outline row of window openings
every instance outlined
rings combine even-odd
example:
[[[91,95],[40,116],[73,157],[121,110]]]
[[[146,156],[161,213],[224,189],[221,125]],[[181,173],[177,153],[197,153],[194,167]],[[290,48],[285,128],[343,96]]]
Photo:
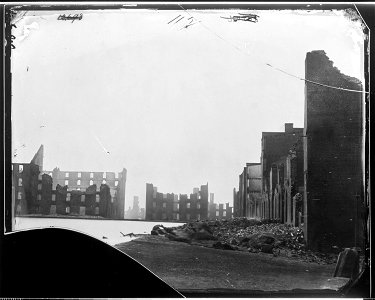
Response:
[[[22,186],[22,178],[19,178],[18,181],[18,186]],[[38,190],[41,190],[42,186],[41,184],[38,184]],[[77,180],[77,185],[81,185],[81,180]],[[89,185],[93,185],[94,184],[93,180],[90,180]],[[69,184],[69,180],[65,180],[65,185],[68,185]],[[106,184],[106,180],[104,180],[103,179],[102,184]],[[115,181],[115,186],[118,186],[118,181]]]
[[[65,180],[64,184],[67,185],[69,185],[69,180]],[[81,180],[77,180],[77,185],[81,185]],[[90,180],[89,185],[93,185],[94,184],[93,180]],[[102,184],[106,184],[106,180],[104,180],[103,179]],[[118,186],[118,181],[115,181],[115,186]]]
[[[154,198],[156,198],[157,193],[158,192],[154,190],[153,197]],[[167,199],[167,194],[163,194],[163,199]],[[174,195],[174,200],[178,200],[178,195]],[[202,195],[198,194],[197,199],[200,200],[201,200],[201,196]]]
[[[82,215],[86,214],[85,213],[86,208],[84,207],[80,207],[80,214]],[[51,209],[51,213],[56,213],[56,206],[54,205],[52,205],[50,211]],[[95,207],[95,214],[99,215],[99,207]],[[70,207],[66,207],[65,210],[66,213],[70,213]]]
[[[18,192],[18,193],[17,197],[19,201],[20,200],[22,199],[22,192]],[[100,201],[100,196],[98,195],[96,195],[96,202],[99,203]],[[39,194],[37,196],[37,200],[41,201],[42,196],[43,195]],[[67,196],[66,201],[70,201],[71,200],[70,195],[68,192]],[[52,201],[56,201],[56,195],[54,194],[52,194]],[[81,202],[84,202],[85,200],[85,195],[81,195]],[[111,201],[113,204],[114,200],[114,197],[111,197]]]
[[[102,176],[102,178],[106,179],[107,177],[106,172],[104,172]],[[81,172],[78,172],[77,177],[79,178],[83,177],[82,176]],[[90,174],[90,178],[94,178],[94,173],[91,172]],[[65,175],[66,178],[70,177],[69,176],[69,172],[66,172]],[[117,178],[120,178],[120,174],[119,172]]]
[[[178,210],[179,208],[179,204],[177,203],[178,204],[173,204],[173,209]],[[186,208],[192,208],[190,203],[187,203],[186,206]],[[200,209],[201,207],[200,203],[197,203],[197,209]],[[153,207],[156,208],[156,202],[153,202]],[[166,208],[166,203],[163,203],[162,206],[164,208]]]

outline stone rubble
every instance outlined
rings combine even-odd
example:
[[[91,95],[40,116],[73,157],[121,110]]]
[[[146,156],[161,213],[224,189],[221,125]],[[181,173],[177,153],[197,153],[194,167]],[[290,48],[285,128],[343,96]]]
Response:
[[[274,256],[281,256],[313,263],[324,264],[331,264],[336,263],[338,255],[341,249],[333,249],[332,253],[322,253],[310,251],[305,249],[304,238],[302,228],[294,227],[288,224],[282,224],[273,220],[260,220],[241,218],[235,218],[228,220],[202,221],[190,222],[178,227],[172,227],[168,228],[161,225],[156,225],[151,232],[152,235],[159,235],[167,237],[169,240],[188,243],[225,250],[246,251],[253,253],[257,253],[261,252],[271,254]]]

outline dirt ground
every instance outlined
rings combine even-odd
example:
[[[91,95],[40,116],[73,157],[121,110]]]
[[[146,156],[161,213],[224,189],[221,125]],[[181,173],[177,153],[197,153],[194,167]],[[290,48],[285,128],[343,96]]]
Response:
[[[129,242],[114,246],[139,262],[167,283],[179,291],[189,290],[227,289],[261,291],[289,291],[297,289],[318,291],[324,289],[335,291],[344,284],[347,280],[333,279],[335,265],[322,265],[298,261],[283,257],[275,257],[271,254],[261,253],[252,253],[237,251],[215,249],[179,242],[171,241],[162,236],[145,235],[139,238]]]

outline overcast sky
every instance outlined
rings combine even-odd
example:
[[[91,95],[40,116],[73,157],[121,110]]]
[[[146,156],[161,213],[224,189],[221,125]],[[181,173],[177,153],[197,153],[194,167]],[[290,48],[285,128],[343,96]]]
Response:
[[[259,15],[259,22],[230,22],[224,18],[244,11],[223,10],[189,11],[124,10],[119,11],[49,12],[28,13],[16,23],[17,27],[14,31],[16,49],[12,50],[12,102],[13,150],[18,153],[13,162],[29,162],[41,143],[45,146],[44,169],[51,170],[57,166],[62,170],[77,171],[121,171],[124,166],[128,172],[126,199],[128,208],[135,194],[140,197],[140,204],[144,207],[146,183],[153,183],[162,192],[191,193],[193,188],[209,182],[209,192],[215,193],[215,201],[221,203],[232,202],[233,187],[238,188],[238,177],[246,162],[260,162],[261,131],[283,131],[285,122],[295,123],[295,127],[303,127],[304,107],[304,82],[269,67],[267,63],[304,78],[304,62],[307,51],[324,50],[337,67],[344,73],[362,80],[363,66],[363,35],[359,23],[351,21],[343,12],[271,11],[249,11]],[[82,20],[70,21],[57,20],[58,16],[64,14],[83,13]],[[184,19],[168,23],[179,15]],[[194,25],[184,28],[191,21],[194,16]]]

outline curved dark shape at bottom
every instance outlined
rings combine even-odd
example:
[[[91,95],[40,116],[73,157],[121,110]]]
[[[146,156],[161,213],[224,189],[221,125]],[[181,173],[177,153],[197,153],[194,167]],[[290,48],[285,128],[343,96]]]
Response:
[[[62,298],[83,297],[138,297],[183,297],[183,296],[133,259],[113,247],[87,235],[70,230],[51,228],[10,233],[2,237],[2,257],[0,297]]]

